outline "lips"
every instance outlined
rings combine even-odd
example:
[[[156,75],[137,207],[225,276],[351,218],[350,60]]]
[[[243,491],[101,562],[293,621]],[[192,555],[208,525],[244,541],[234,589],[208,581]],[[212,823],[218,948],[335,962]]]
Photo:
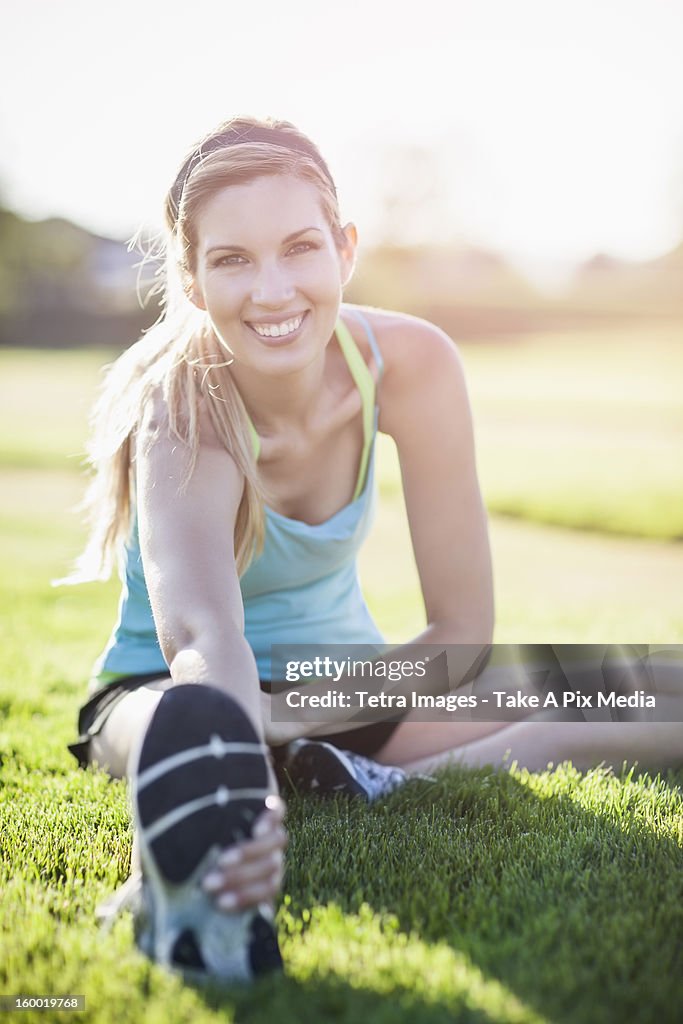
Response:
[[[266,339],[282,339],[294,334],[300,327],[305,317],[306,313],[300,313],[295,316],[280,320],[276,322],[248,322],[249,327],[260,337]]]

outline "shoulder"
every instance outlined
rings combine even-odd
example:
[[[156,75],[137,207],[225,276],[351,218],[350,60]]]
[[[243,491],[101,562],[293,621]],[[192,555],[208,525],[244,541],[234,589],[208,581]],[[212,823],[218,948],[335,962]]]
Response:
[[[404,313],[364,306],[345,305],[342,309],[350,314],[345,320],[365,354],[371,357],[371,349],[359,317],[354,316],[355,311],[368,321],[376,340],[383,360],[385,377],[400,378],[406,376],[413,377],[417,374],[427,376],[448,367],[462,367],[456,344],[442,329],[427,320]]]
[[[174,409],[159,388],[146,402],[136,441],[135,470],[136,491],[141,522],[154,522],[155,528],[161,530],[161,523],[166,524],[164,536],[169,545],[174,542],[176,528],[197,543],[197,535],[203,531],[207,537],[213,537],[219,529],[234,527],[245,484],[245,476],[235,459],[218,437],[208,411],[198,410],[192,418],[184,408],[179,412]]]
[[[148,451],[155,445],[169,443],[174,447],[202,448],[227,450],[226,446],[219,438],[206,396],[199,394],[196,401],[192,406],[186,401],[181,404],[170,402],[165,389],[160,383],[149,390],[143,401],[137,431],[137,441],[139,449]]]
[[[380,414],[380,430],[393,435],[395,424],[427,401],[446,395],[452,400],[466,402],[466,384],[461,357],[454,341],[438,326],[426,320],[404,313],[368,307],[348,306],[351,311],[357,309],[367,320],[375,336],[384,365],[384,372],[378,399]]]
[[[218,434],[206,403],[200,403],[192,419],[185,407],[175,411],[159,386],[150,394],[145,402],[132,453],[135,466],[135,485],[141,508],[154,516],[155,521],[175,521],[189,512],[203,522],[208,521],[210,511],[220,509],[226,524],[237,515],[237,509],[244,492],[245,474]]]

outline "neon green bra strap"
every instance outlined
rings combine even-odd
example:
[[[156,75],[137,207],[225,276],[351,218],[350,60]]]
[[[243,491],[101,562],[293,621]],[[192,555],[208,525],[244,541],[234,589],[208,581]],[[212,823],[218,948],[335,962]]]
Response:
[[[248,424],[252,440],[253,451],[255,460],[258,460],[260,453],[261,445],[260,438],[247,412]]]
[[[335,329],[337,337],[353,378],[360,393],[362,404],[364,442],[361,457],[357,482],[352,500],[356,500],[360,495],[364,486],[367,467],[374,431],[374,408],[375,386],[374,379],[353,338],[348,328],[340,318]]]
[[[374,414],[375,384],[374,379],[348,328],[340,318],[337,322],[335,332],[350,371],[361,396],[362,406],[364,441],[356,486],[352,500],[356,500],[360,495],[364,486],[367,467],[374,431]],[[260,452],[260,438],[249,416],[248,421],[253,445],[254,457],[258,460]]]

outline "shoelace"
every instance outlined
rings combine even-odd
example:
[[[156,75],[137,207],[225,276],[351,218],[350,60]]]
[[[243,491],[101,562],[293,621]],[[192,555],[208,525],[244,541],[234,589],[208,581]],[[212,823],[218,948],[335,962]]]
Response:
[[[406,774],[400,769],[392,766],[386,766],[357,754],[345,752],[352,764],[366,774],[369,780],[374,784],[393,788],[403,783],[407,778]]]
[[[371,782],[384,786],[386,792],[388,788],[392,790],[409,781],[436,782],[436,777],[430,774],[418,773],[409,776],[403,769],[395,766],[387,766],[373,760],[351,752],[344,752],[351,762],[365,772]]]

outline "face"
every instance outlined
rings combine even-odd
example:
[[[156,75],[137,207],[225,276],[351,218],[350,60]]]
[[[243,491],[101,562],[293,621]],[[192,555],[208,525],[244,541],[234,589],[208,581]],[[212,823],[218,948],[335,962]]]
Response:
[[[320,355],[332,335],[339,312],[342,290],[352,271],[356,234],[351,225],[345,231],[346,243],[341,253],[336,246],[317,190],[314,184],[295,177],[278,175],[259,178],[249,184],[226,187],[214,195],[203,207],[196,221],[196,268],[191,287],[192,302],[208,312],[219,340],[231,351],[237,365],[268,373],[288,373],[304,367]]]

